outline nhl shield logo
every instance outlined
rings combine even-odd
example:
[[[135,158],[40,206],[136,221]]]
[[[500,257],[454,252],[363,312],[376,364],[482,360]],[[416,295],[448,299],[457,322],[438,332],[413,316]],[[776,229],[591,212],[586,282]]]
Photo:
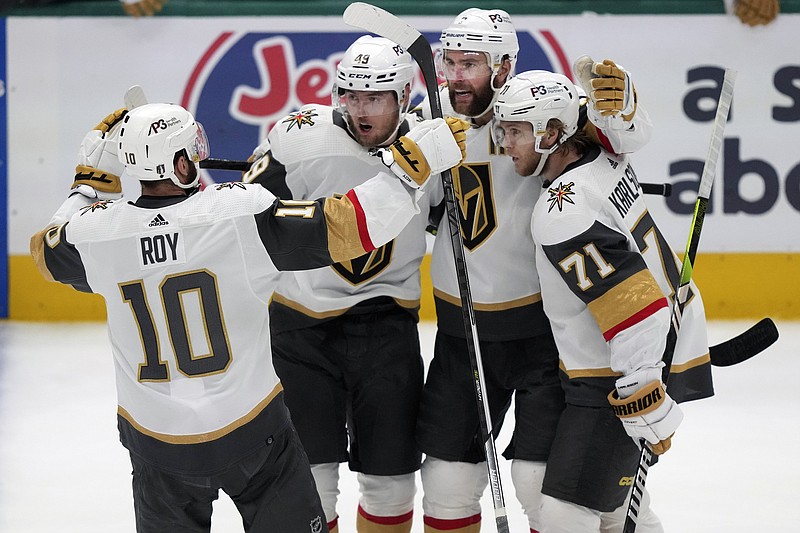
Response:
[[[320,516],[316,516],[310,523],[310,529],[311,533],[321,533],[322,529],[322,521]]]

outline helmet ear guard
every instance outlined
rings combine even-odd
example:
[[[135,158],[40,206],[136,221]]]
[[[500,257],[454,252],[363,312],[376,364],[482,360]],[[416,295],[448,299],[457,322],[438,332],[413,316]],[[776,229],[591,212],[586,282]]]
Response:
[[[156,181],[168,179],[181,188],[188,189],[196,187],[199,181],[199,175],[189,184],[182,183],[175,172],[176,154],[184,151],[188,160],[195,164],[209,156],[208,140],[202,125],[183,107],[173,104],[147,104],[132,109],[126,116],[119,134],[119,143],[118,158],[125,166],[127,173],[141,181]]]

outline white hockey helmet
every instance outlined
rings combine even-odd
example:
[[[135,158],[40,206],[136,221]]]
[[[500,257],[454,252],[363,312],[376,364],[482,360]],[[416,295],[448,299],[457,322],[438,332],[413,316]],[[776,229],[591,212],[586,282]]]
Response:
[[[533,70],[518,74],[509,80],[501,90],[494,105],[492,132],[495,143],[499,146],[503,146],[505,131],[499,122],[526,122],[531,124],[535,142],[534,149],[543,155],[538,168],[533,175],[538,175],[541,171],[548,155],[558,149],[565,140],[574,135],[578,128],[580,102],[578,89],[565,75],[542,70]],[[548,122],[552,119],[558,119],[563,125],[562,135],[551,148],[541,148],[541,139],[547,133]]]
[[[519,45],[516,31],[507,12],[499,9],[489,9],[471,8],[464,11],[457,16],[451,25],[443,30],[440,38],[443,52],[439,57],[443,57],[447,50],[482,52],[486,54],[488,64],[492,69],[492,83],[506,56],[510,60],[512,73],[516,62],[519,50]]]
[[[341,98],[346,90],[363,91],[392,91],[396,94],[398,104],[400,108],[399,115],[401,119],[407,111],[410,104],[411,87],[414,76],[413,59],[409,53],[399,45],[385,38],[365,35],[356,40],[346,51],[337,67],[336,78],[332,88],[332,102],[334,107],[345,114]]]
[[[187,158],[195,164],[209,156],[208,140],[201,124],[183,107],[173,104],[154,103],[144,105],[131,109],[125,117],[119,135],[119,144],[118,157],[130,175],[141,181],[154,181],[169,179],[181,188],[188,189],[196,187],[199,182],[199,174],[191,184],[182,184],[175,173],[174,161],[176,154],[185,150]]]

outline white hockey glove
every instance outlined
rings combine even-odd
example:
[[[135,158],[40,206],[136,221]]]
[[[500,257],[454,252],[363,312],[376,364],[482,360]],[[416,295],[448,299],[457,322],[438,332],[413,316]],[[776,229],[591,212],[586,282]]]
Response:
[[[74,182],[71,188],[71,194],[78,193],[92,199],[106,200],[111,199],[119,199],[122,195],[122,189],[120,177],[125,167],[118,159],[117,155],[118,147],[118,134],[122,120],[127,113],[127,109],[121,108],[108,115],[93,129],[86,134],[79,149],[78,160]]]
[[[616,389],[608,395],[608,399],[617,416],[621,421],[626,432],[639,445],[641,439],[645,439],[654,453],[660,455],[666,452],[671,446],[671,438],[684,417],[677,403],[665,392],[661,380],[661,369],[650,367],[632,373],[616,380]]]
[[[469,127],[468,123],[458,118],[448,117],[446,120],[442,118],[422,121],[406,135],[399,138],[389,147],[375,149],[372,153],[380,158],[383,163],[408,186],[418,190],[424,186],[431,174],[437,174],[458,165],[464,159],[466,147],[466,131]]]
[[[629,74],[612,60],[606,59],[601,63],[594,62],[591,57],[585,55],[578,58],[573,65],[573,70],[577,77],[580,84],[589,97],[589,102],[587,109],[591,121],[599,126],[608,125],[616,129],[629,126],[636,112],[637,104],[637,97],[634,85]],[[612,117],[611,122],[600,117]]]
[[[152,16],[156,13],[161,11],[164,4],[166,4],[168,0],[120,0],[125,13],[136,18],[143,16]]]

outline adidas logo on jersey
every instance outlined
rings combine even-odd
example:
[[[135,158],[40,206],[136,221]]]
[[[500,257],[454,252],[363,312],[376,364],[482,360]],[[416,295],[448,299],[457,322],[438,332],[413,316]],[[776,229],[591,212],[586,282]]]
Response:
[[[148,225],[148,227],[153,227],[169,225],[169,222],[165,220],[163,216],[159,214],[154,217],[154,218]]]

